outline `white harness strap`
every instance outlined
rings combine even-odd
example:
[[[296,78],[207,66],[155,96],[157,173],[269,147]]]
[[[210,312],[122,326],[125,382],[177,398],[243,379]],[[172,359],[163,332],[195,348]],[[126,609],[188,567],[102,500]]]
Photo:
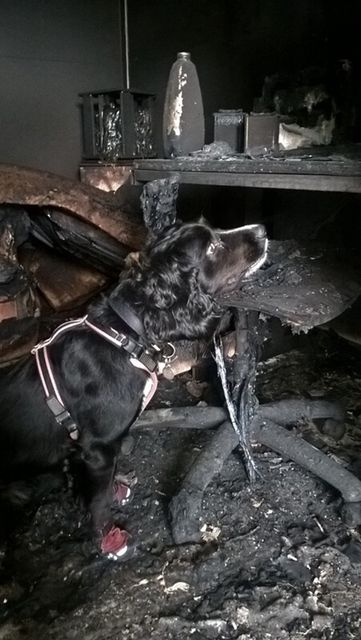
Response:
[[[108,333],[88,320],[87,316],[60,324],[49,338],[40,342],[34,346],[31,352],[35,357],[36,362],[39,375],[44,391],[46,397],[46,401],[56,420],[60,424],[65,426],[73,440],[77,440],[79,436],[79,430],[77,425],[69,413],[66,409],[56,382],[52,368],[48,352],[48,347],[58,338],[64,333],[76,328],[86,326],[93,331],[118,348],[124,347],[128,342],[128,338],[125,334],[119,333],[111,328],[114,335]],[[154,395],[158,385],[158,380],[157,373],[151,370],[142,362],[132,354],[130,361],[133,366],[144,371],[148,374],[148,378],[145,383],[140,411],[137,417],[142,413]]]
[[[112,327],[110,330],[114,332],[114,336],[108,334],[108,333],[92,323],[85,317],[84,323],[91,329],[96,333],[111,343],[118,347],[123,346],[128,337],[124,334],[116,332]]]
[[[48,339],[42,341],[35,345],[31,351],[35,356],[36,363],[39,375],[44,391],[47,405],[54,416],[57,423],[67,429],[69,436],[73,441],[79,439],[79,431],[78,426],[66,408],[55,380],[48,352],[48,346],[64,333],[76,327],[84,326],[86,316],[83,317],[64,323],[58,327]]]
[[[49,338],[41,341],[36,345],[32,348],[31,353],[35,354],[38,350],[48,346],[58,338],[61,334],[70,330],[70,329],[78,327],[84,325],[87,319],[87,314],[81,318],[76,319],[65,322],[58,326],[54,331]]]
[[[140,361],[136,359],[131,357],[130,360],[131,364],[135,367],[143,370],[147,372],[149,376],[145,384],[143,392],[143,398],[141,407],[140,412],[137,417],[141,414],[150,402],[154,395],[157,389],[158,383],[158,376],[154,371],[150,372]]]

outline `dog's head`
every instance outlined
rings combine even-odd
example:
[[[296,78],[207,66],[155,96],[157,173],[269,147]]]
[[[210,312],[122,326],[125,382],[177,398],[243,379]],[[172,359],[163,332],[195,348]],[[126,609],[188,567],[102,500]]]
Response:
[[[158,197],[165,192],[150,186],[150,203],[143,198],[144,217],[149,233],[149,241],[139,258],[124,276],[119,288],[112,295],[122,295],[141,317],[147,334],[151,340],[157,341],[185,338],[192,339],[204,337],[215,328],[215,320],[220,313],[214,299],[217,294],[236,289],[241,280],[260,267],[266,257],[267,239],[264,225],[250,225],[227,231],[218,230],[203,222],[183,224],[176,221],[175,208],[176,186],[171,182],[170,197]]]
[[[178,271],[185,275],[191,272],[195,278],[202,292],[212,296],[235,289],[241,280],[257,270],[262,264],[266,257],[268,242],[265,227],[257,224],[245,226],[229,230],[215,229],[205,223],[192,223],[180,225],[173,225],[152,236],[145,252],[146,259],[150,269],[155,269],[164,276],[167,272],[175,280]],[[184,287],[186,287],[186,281],[182,280]]]
[[[242,279],[260,267],[266,256],[267,240],[263,225],[251,225],[228,231],[220,231],[202,223],[178,225],[173,225],[153,236],[139,258],[122,278],[120,285],[112,295],[121,295],[133,308],[142,319],[147,336],[154,341],[160,341],[184,338],[192,339],[204,337],[215,328],[215,320],[220,313],[214,300],[217,293],[234,290]]]

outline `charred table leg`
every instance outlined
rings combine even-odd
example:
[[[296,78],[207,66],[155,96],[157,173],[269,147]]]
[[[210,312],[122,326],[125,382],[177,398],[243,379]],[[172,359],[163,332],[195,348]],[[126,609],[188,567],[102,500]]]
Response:
[[[250,437],[287,458],[291,459],[340,491],[344,501],[344,517],[348,525],[353,526],[361,524],[361,482],[345,468],[335,462],[324,453],[284,428],[305,419],[330,418],[336,422],[344,422],[344,413],[337,404],[328,401],[284,400],[264,405],[259,407],[255,393],[255,379],[260,347],[263,338],[258,313],[236,311],[235,318],[236,352],[231,364],[227,366],[232,398],[236,411],[236,431],[230,422],[224,422],[218,429],[213,438],[203,450],[184,480],[181,489],[171,502],[170,507],[173,537],[176,543],[200,540],[199,522],[203,493],[214,476],[219,473],[224,463],[232,451],[242,442],[250,480],[253,481],[255,469],[248,444]]]
[[[252,424],[253,438],[262,444],[299,464],[332,486],[339,490],[345,502],[345,512],[347,524],[355,526],[361,522],[361,482],[350,472],[294,433],[283,428],[288,424],[296,424],[304,420],[331,418],[342,422],[344,415],[342,408],[335,403],[322,400],[309,401],[296,399],[261,405]],[[202,500],[205,489],[222,468],[230,454],[239,444],[238,437],[229,421],[224,421],[227,413],[218,407],[209,407],[205,408],[189,407],[187,411],[187,428],[213,428],[218,422],[219,426],[214,436],[200,454],[186,476],[178,493],[171,501],[170,508],[172,523],[172,530],[175,542],[179,544],[188,541],[199,541],[201,537],[199,526]],[[185,417],[184,410],[174,408],[167,422],[167,427],[180,428]],[[157,411],[144,413],[139,426],[147,427],[152,425],[159,416]]]
[[[272,421],[273,416],[277,417],[277,402],[260,407],[252,426],[254,435],[257,441],[280,454],[287,459],[291,459],[335,488],[340,492],[344,501],[344,516],[348,526],[358,526],[361,522],[361,481],[346,469],[303,439]],[[230,423],[226,421],[219,426],[214,436],[200,454],[183,481],[180,491],[175,495],[170,504],[173,537],[177,544],[201,540],[200,525],[201,504],[205,489],[222,468],[231,453],[238,445],[238,437]],[[289,410],[289,423],[295,423],[305,418],[341,418],[341,409],[332,403],[324,401],[295,401],[281,401],[281,413],[287,409]],[[214,427],[214,417],[212,420],[212,409],[210,406],[210,427]],[[198,420],[195,414],[191,419],[195,426]],[[206,419],[202,426],[206,429]],[[194,414],[198,409],[194,408]]]
[[[254,433],[258,442],[279,453],[284,457],[292,460],[332,486],[339,490],[344,500],[347,505],[355,505],[349,508],[349,514],[353,513],[354,517],[360,512],[361,498],[361,481],[350,472],[338,463],[333,460],[324,453],[300,437],[288,431],[283,427],[270,421],[257,418],[254,423],[255,428]]]
[[[178,544],[186,542],[197,542],[201,540],[200,523],[201,504],[205,489],[212,480],[221,470],[224,463],[237,445],[238,439],[230,422],[226,421],[219,427],[211,440],[199,455],[184,479],[180,491],[171,499],[170,510],[173,539]]]
[[[228,419],[227,411],[219,406],[208,406],[204,407],[194,406],[187,407],[175,407],[150,410],[146,410],[131,427],[130,432],[142,430],[167,429],[181,428],[186,429],[204,430],[218,427]],[[304,420],[323,419],[330,418],[335,421],[344,422],[344,411],[341,406],[334,402],[323,400],[289,399],[260,405],[257,410],[257,417],[259,421],[268,420],[284,426],[299,423]],[[235,439],[236,445],[239,439]]]
[[[231,363],[232,399],[235,408],[240,435],[239,442],[242,446],[247,471],[251,482],[255,481],[256,471],[251,451],[250,441],[252,430],[251,425],[258,406],[255,389],[256,372],[264,336],[258,312],[251,311],[245,312],[236,309],[234,313],[235,327],[236,351]]]
[[[237,434],[229,421],[225,422],[219,428],[210,443],[203,450],[184,480],[181,489],[171,502],[170,509],[173,536],[176,543],[181,543],[187,541],[196,541],[200,540],[199,519],[203,494],[206,488],[215,475],[219,473],[226,459],[242,440],[247,468],[251,481],[255,478],[255,470],[250,450],[250,432],[251,424],[257,404],[255,393],[255,379],[260,343],[258,327],[259,323],[258,313],[252,312],[243,313],[236,310],[235,317],[236,353],[231,363],[231,370],[229,374],[232,400],[236,409]]]
[[[252,433],[253,439],[299,464],[341,492],[344,502],[344,515],[347,525],[354,526],[361,524],[361,483],[353,474],[298,436],[283,428],[306,419],[320,419],[331,418],[336,422],[344,422],[344,411],[335,403],[322,400],[284,400],[263,405],[258,407],[254,392],[254,377],[257,360],[255,356],[258,345],[257,340],[250,346],[247,335],[250,331],[247,324],[238,328],[237,353],[233,367],[233,377],[232,396],[236,403],[238,397],[239,420],[245,427],[242,433]],[[202,499],[204,491],[215,475],[219,473],[224,463],[230,454],[239,444],[239,439],[231,424],[227,421],[220,426],[213,438],[200,455],[187,475],[178,494],[172,499],[170,507],[173,535],[176,542],[196,541],[200,539],[199,523]],[[215,421],[221,418],[219,408],[208,408],[203,410],[202,420],[198,421],[196,417],[192,418],[192,411],[188,408],[187,426],[195,425],[199,428],[215,427]],[[173,426],[181,426],[175,419],[176,409],[172,409]]]

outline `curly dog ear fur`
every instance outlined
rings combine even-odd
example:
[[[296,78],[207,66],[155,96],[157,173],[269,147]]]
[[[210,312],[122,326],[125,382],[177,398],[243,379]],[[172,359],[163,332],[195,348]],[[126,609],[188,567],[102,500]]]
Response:
[[[176,301],[177,295],[181,289],[182,280],[180,268],[173,260],[173,264],[165,270],[153,270],[148,273],[145,281],[143,290],[145,298],[151,307],[153,306],[159,309],[169,309]]]
[[[152,334],[156,340],[172,339],[181,336],[185,338],[199,337],[203,336],[209,327],[209,323],[214,317],[215,305],[210,296],[201,290],[198,280],[197,268],[185,270],[180,268],[179,264],[171,269],[161,272],[148,273],[143,291],[144,295],[143,318],[144,326],[148,334]]]

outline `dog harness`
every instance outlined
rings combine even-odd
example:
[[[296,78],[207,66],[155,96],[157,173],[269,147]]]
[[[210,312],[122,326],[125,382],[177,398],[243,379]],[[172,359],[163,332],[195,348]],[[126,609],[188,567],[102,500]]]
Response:
[[[143,392],[142,403],[137,417],[141,414],[152,398],[157,388],[158,382],[157,372],[158,358],[161,354],[160,349],[154,345],[154,351],[158,353],[156,357],[145,347],[129,336],[112,328],[106,329],[91,322],[86,314],[84,317],[72,320],[59,325],[50,337],[40,342],[34,346],[31,352],[35,358],[40,379],[45,393],[47,405],[54,416],[57,423],[64,427],[68,432],[71,439],[76,441],[79,437],[79,427],[65,406],[55,379],[48,351],[48,347],[64,334],[75,329],[88,328],[118,348],[122,348],[130,354],[130,362],[133,366],[146,372],[148,376]],[[171,357],[165,356],[163,360],[167,361]],[[175,351],[173,345],[169,345],[173,348],[172,358]]]

